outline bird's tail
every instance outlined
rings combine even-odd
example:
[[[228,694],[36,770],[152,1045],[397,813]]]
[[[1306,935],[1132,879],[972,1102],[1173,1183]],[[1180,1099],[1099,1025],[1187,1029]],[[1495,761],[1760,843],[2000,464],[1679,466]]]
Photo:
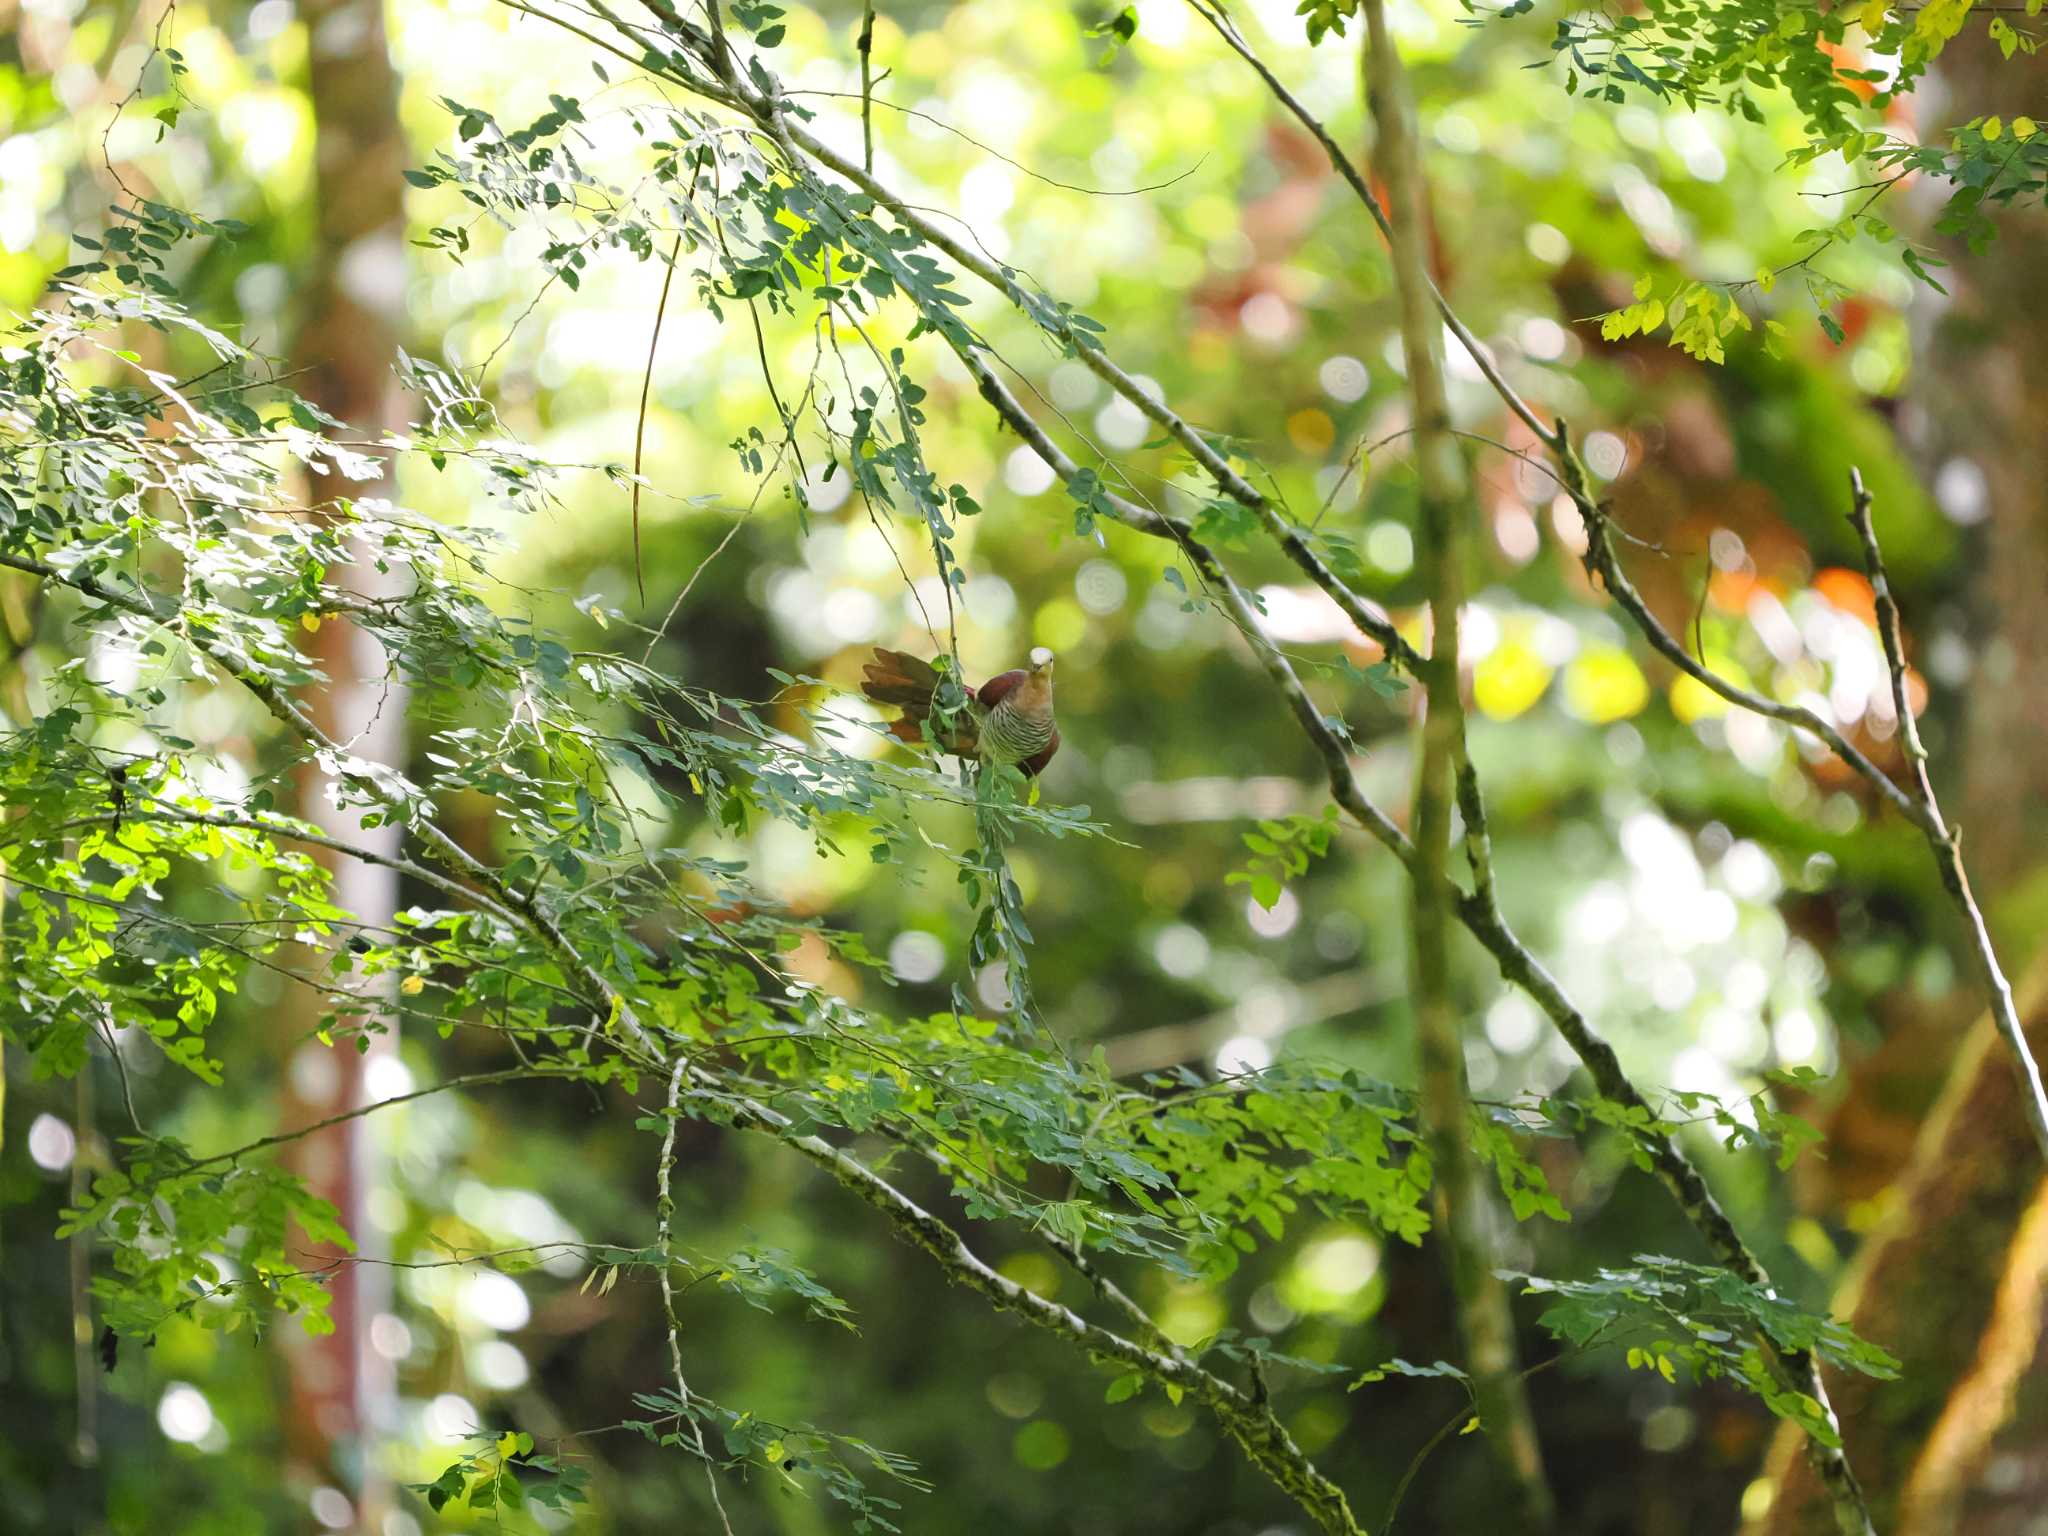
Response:
[[[925,722],[932,713],[934,698],[942,680],[940,672],[930,663],[909,654],[878,647],[873,653],[874,659],[864,664],[863,694],[876,702],[899,707],[903,716],[889,725],[892,733],[904,741],[915,743],[925,740]],[[942,743],[947,749],[972,751],[972,743],[948,739]],[[959,736],[964,721],[955,725],[952,735]]]

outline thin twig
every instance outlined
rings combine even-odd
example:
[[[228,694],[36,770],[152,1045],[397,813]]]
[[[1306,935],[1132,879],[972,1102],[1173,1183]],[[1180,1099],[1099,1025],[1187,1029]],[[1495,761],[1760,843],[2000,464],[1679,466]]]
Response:
[[[635,574],[642,606],[647,601],[641,551],[640,518],[641,477],[644,437],[656,352],[666,306],[683,237],[679,234],[673,244],[668,261],[653,323],[639,404],[634,451],[632,501],[632,545]]]
[[[1192,6],[1261,79],[1276,100],[1315,138],[1338,174],[1360,200],[1383,238],[1391,241],[1394,233],[1388,217],[1364,176],[1322,122],[1288,88],[1256,54],[1228,18],[1202,0],[1188,0]],[[1432,280],[1428,289],[1438,313],[1508,408],[1541,439],[1549,440],[1545,426],[1534,410],[1505,377],[1491,353],[1455,312]]]
[[[1123,189],[1100,188],[1062,180],[1044,173],[1006,154],[933,113],[873,96],[871,104],[927,123],[951,135],[1041,184],[1091,197],[1136,197],[1167,189],[1195,175],[1207,161],[1205,154],[1186,170],[1164,180]],[[863,99],[854,93],[811,88],[785,90],[784,96],[851,100]],[[872,157],[871,153],[864,158],[864,168],[872,173]]]
[[[528,1079],[577,1077],[576,1070],[533,1066],[457,1076],[422,1089],[383,1098],[313,1122],[293,1130],[259,1138],[234,1148],[190,1161],[178,1171],[184,1173],[221,1164],[232,1165],[253,1154],[284,1145],[329,1128],[404,1103],[455,1090]]]
[[[93,1013],[92,1022],[97,1037],[102,1041],[116,1070],[127,1115],[138,1136],[147,1138],[150,1134],[143,1125],[136,1108],[127,1067],[109,1019],[111,1010],[101,1001],[100,1012]]]
[[[876,15],[874,0],[864,0],[861,27],[856,41],[860,64],[861,89],[860,94],[864,169],[872,175],[874,167],[874,148],[872,118],[873,94],[872,58],[873,38]]]
[[[2021,1079],[2023,1102],[2036,1143],[2048,1157],[2048,1095],[2017,1012],[2013,991],[2000,965],[1982,912],[1974,898],[1960,854],[1960,830],[1947,828],[1930,777],[1928,755],[1920,737],[1908,694],[1900,612],[1889,584],[1872,518],[1873,501],[1857,468],[1851,468],[1851,522],[1862,543],[1868,575],[1874,591],[1878,628],[1887,662],[1900,737],[1927,819],[1924,831],[1944,886],[1963,916],[1970,933],[1973,953],[1990,995],[1992,1016],[2011,1053]]]
[[[703,1464],[712,1502],[726,1536],[733,1536],[731,1522],[725,1510],[700,1421],[688,1410],[693,1397],[686,1381],[680,1345],[680,1328],[670,1274],[674,1261],[671,1243],[673,1208],[671,1182],[681,1086],[689,1060],[679,1053],[669,1076],[664,1131],[657,1177],[657,1244],[663,1259],[659,1272],[668,1347],[678,1398],[678,1410],[690,1425],[697,1453]]]
[[[1926,834],[1944,835],[1925,807],[1903,790],[1829,721],[1805,706],[1783,703],[1735,684],[1702,663],[1656,617],[1629,578],[1613,546],[1612,536],[1620,531],[1612,523],[1610,508],[1590,496],[1588,476],[1569,438],[1567,424],[1560,420],[1550,441],[1560,457],[1567,490],[1583,521],[1588,546],[1582,558],[1589,574],[1597,574],[1611,596],[1655,650],[1678,669],[1730,703],[1805,731],[1823,741],[1840,759],[1874,787],[1897,810]]]
[[[1391,1536],[1397,1515],[1409,1488],[1431,1454],[1451,1433],[1470,1421],[1475,1411],[1469,1404],[1446,1420],[1416,1452],[1396,1485],[1381,1525],[1380,1536]],[[1524,1382],[1545,1371],[1554,1368],[1570,1356],[1560,1352],[1520,1371],[1520,1379]],[[1581,1353],[1591,1349],[1595,1340],[1590,1337],[1581,1348]]]

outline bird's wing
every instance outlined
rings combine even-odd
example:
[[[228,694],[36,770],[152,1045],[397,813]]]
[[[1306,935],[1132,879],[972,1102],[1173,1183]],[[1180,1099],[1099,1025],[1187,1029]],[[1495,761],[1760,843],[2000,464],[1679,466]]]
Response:
[[[993,708],[1027,679],[1029,673],[1023,669],[1014,669],[997,675],[981,686],[976,695],[979,703],[985,708]]]
[[[921,711],[928,708],[940,677],[930,663],[909,654],[877,647],[874,652],[874,660],[865,664],[862,692],[875,701]]]
[[[1027,777],[1034,777],[1043,771],[1058,750],[1061,740],[1058,730],[1055,728],[1046,746],[1037,753],[1021,762],[1018,766]]]
[[[878,647],[874,652],[874,660],[865,664],[862,692],[874,701],[900,707],[904,714],[888,726],[892,734],[913,745],[925,741],[925,722],[931,712],[934,695],[942,680],[937,669],[919,657]],[[940,744],[947,751],[970,757],[977,754],[979,711],[971,707],[954,717]]]

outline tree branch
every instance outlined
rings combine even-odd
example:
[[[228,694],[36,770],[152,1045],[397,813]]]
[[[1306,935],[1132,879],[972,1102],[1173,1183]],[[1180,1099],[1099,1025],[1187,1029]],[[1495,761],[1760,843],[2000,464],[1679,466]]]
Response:
[[[1590,497],[1585,467],[1569,440],[1566,424],[1560,419],[1552,445],[1560,460],[1566,489],[1584,521],[1588,547],[1582,559],[1589,574],[1597,574],[1611,596],[1659,655],[1729,703],[1806,731],[1824,741],[1832,751],[1922,831],[1940,837],[1926,810],[1843,736],[1833,724],[1804,706],[1782,703],[1732,683],[1698,661],[1658,620],[1631,582],[1615,551],[1609,508]]]
[[[375,1101],[313,1122],[288,1132],[282,1132],[259,1138],[232,1149],[190,1161],[180,1173],[225,1163],[232,1164],[249,1155],[292,1142],[325,1129],[360,1118],[385,1108],[450,1091],[519,1080],[575,1077],[575,1072],[538,1066],[523,1067],[453,1077],[429,1087]]]
[[[1873,500],[1857,469],[1851,468],[1851,523],[1860,538],[1875,598],[1878,629],[1888,666],[1898,727],[1925,816],[1922,826],[1943,884],[1964,919],[1970,935],[1972,951],[1989,993],[1992,1017],[2013,1056],[2020,1077],[2025,1110],[2037,1145],[2048,1155],[2048,1095],[2019,1018],[2012,988],[2000,965],[1982,912],[1974,898],[1960,852],[1960,830],[1947,828],[1933,786],[1924,749],[1908,696],[1900,611],[1891,590],[1872,519]]]
[[[669,1355],[680,1409],[689,1423],[698,1456],[703,1461],[712,1503],[726,1536],[733,1536],[732,1525],[723,1505],[715,1470],[705,1443],[701,1422],[687,1411],[693,1397],[687,1383],[680,1346],[680,1326],[670,1274],[674,1261],[671,1243],[674,1207],[670,1190],[680,1089],[689,1064],[686,1058],[678,1054],[668,1079],[664,1129],[657,1174],[657,1245],[662,1255],[659,1277]]]
[[[786,1117],[751,1103],[734,1119],[739,1128],[769,1132],[830,1174],[843,1187],[886,1217],[902,1239],[933,1257],[950,1281],[977,1292],[993,1305],[1100,1356],[1115,1361],[1182,1392],[1207,1408],[1261,1470],[1332,1536],[1365,1536],[1341,1488],[1316,1468],[1269,1406],[1176,1351],[1168,1355],[1100,1326],[1006,1278],[978,1257],[948,1223],[925,1209],[866,1166],[815,1135],[791,1135]]]

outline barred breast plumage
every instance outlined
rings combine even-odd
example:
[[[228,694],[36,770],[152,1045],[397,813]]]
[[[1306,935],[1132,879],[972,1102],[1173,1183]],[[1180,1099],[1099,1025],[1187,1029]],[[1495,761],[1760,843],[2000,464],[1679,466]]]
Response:
[[[982,756],[993,760],[1015,763],[1034,756],[1051,743],[1054,728],[1050,710],[1015,707],[1013,695],[999,703],[989,716],[980,733]]]

